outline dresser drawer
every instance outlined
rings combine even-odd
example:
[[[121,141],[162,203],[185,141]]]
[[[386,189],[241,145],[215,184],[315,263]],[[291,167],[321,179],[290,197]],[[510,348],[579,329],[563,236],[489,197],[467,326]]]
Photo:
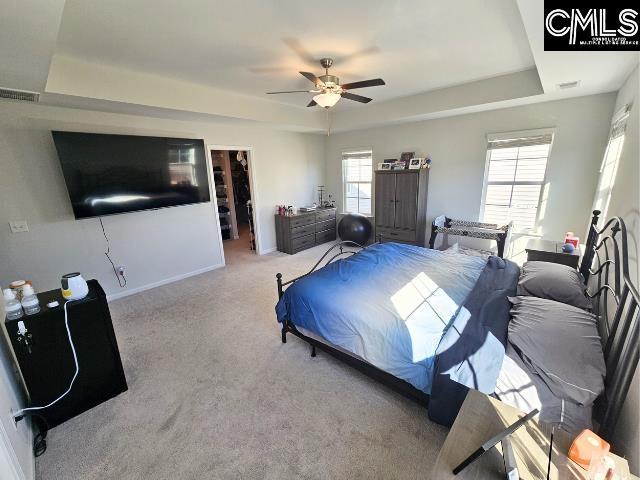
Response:
[[[329,229],[331,230],[327,230],[317,233],[316,234],[316,244],[321,244],[326,242],[333,241],[336,239],[336,230],[334,229]]]
[[[315,216],[312,214],[308,214],[310,215],[306,215],[298,217],[294,217],[290,218],[290,228],[294,228],[307,225],[314,224],[315,222]]]
[[[291,228],[291,238],[295,238],[315,233],[315,225],[313,224],[308,224],[310,225],[306,225],[295,227],[296,228]]]
[[[308,235],[292,239],[291,243],[293,252],[295,253],[302,250],[309,248],[315,245],[315,234],[311,234],[313,235]]]
[[[376,242],[378,239],[378,235],[382,235],[382,241],[384,242],[393,241],[416,242],[416,230],[404,230],[396,229],[382,228],[378,227],[376,231]]]
[[[335,229],[335,217],[334,219],[317,223],[315,225],[315,231],[318,232],[324,231],[326,230]]]
[[[322,222],[331,219],[335,219],[336,215],[336,210],[334,209],[330,209],[332,210],[324,211],[320,211],[316,212],[316,221],[318,222]]]

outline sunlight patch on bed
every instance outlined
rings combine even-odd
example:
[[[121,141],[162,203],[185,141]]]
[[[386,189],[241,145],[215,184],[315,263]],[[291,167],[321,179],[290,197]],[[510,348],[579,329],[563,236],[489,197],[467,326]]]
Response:
[[[458,305],[425,273],[421,272],[392,296],[391,301],[397,313],[404,321],[411,337],[413,362],[417,362],[433,355],[444,329],[458,310]]]
[[[542,403],[538,395],[537,389],[532,381],[528,373],[524,370],[509,356],[505,354],[503,362],[502,373],[498,377],[495,389],[501,400],[524,411],[529,411],[535,408],[542,410]]]

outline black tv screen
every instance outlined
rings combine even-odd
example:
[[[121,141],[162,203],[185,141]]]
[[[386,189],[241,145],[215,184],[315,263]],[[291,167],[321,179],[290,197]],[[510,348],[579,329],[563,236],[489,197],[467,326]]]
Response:
[[[200,139],[190,139],[52,131],[52,134],[69,194],[74,214],[77,219],[210,201],[204,142]]]

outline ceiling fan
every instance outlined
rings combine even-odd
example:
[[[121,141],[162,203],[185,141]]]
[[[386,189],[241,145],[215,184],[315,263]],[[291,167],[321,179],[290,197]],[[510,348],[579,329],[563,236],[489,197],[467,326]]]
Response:
[[[306,107],[311,107],[318,105],[325,108],[329,108],[333,106],[342,98],[355,101],[362,103],[368,103],[373,99],[348,92],[354,89],[368,87],[385,85],[385,81],[379,78],[375,79],[354,82],[341,85],[338,77],[329,74],[328,70],[333,64],[333,59],[329,58],[321,58],[320,63],[325,70],[325,74],[318,77],[312,73],[308,72],[298,72],[315,84],[315,88],[310,90],[279,91],[275,92],[266,92],[269,94],[297,93],[312,93],[316,94]]]

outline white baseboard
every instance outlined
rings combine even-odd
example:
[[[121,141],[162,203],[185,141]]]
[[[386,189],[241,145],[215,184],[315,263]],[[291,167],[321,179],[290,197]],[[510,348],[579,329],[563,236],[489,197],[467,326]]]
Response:
[[[0,478],[10,480],[33,480],[35,476],[35,456],[31,456],[30,472],[26,472],[20,463],[12,444],[9,440],[7,433],[2,423],[0,423],[0,460],[2,460],[2,465],[0,465]],[[29,449],[32,444],[32,432],[29,428]]]
[[[154,288],[168,284],[217,269],[225,266],[224,262],[209,266],[193,271],[171,277],[155,282],[138,287],[107,295],[107,300],[110,301],[114,300],[138,293]]]
[[[260,255],[263,255],[277,251],[277,247],[272,247],[267,249],[261,250]]]

